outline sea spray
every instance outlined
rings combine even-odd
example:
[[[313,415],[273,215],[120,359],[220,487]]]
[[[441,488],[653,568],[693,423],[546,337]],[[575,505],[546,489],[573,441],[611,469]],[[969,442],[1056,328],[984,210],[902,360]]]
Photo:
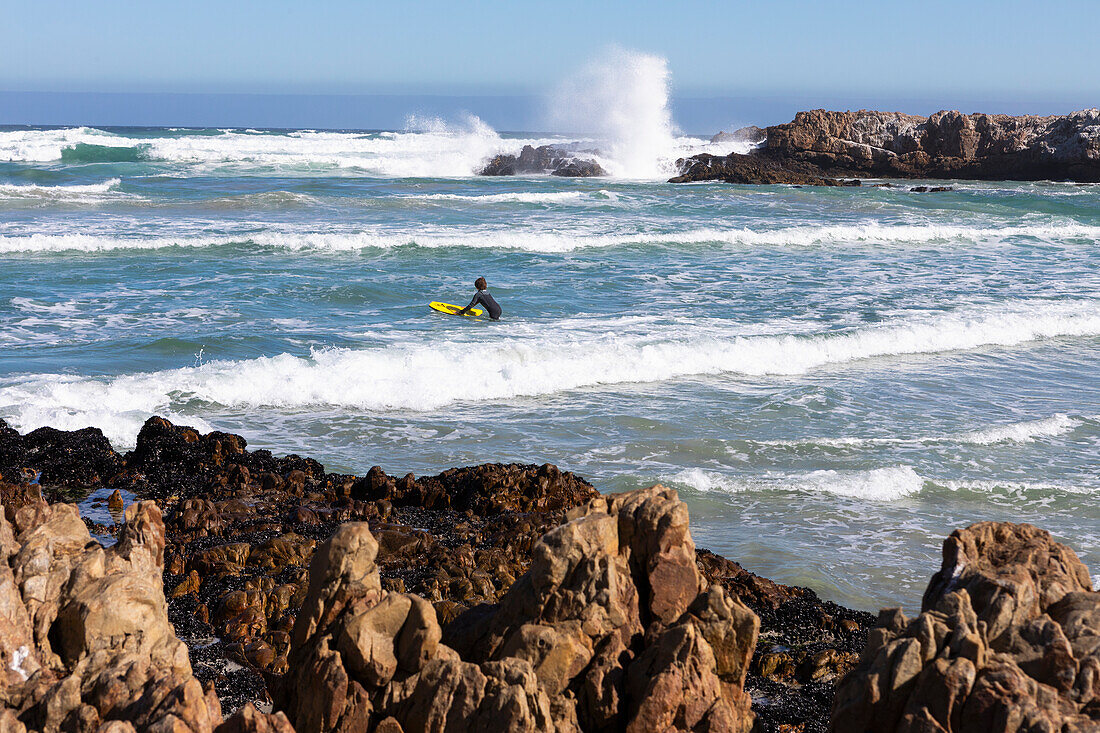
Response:
[[[552,95],[550,112],[553,125],[559,129],[596,135],[609,173],[620,177],[642,179],[659,179],[669,176],[677,145],[669,104],[670,72],[665,58],[613,46],[573,76],[562,82]]]

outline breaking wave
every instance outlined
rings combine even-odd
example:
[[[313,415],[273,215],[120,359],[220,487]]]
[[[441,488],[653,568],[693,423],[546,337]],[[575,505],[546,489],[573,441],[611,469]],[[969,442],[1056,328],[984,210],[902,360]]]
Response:
[[[429,248],[452,247],[502,249],[550,253],[609,247],[717,245],[759,247],[893,246],[966,243],[992,245],[1014,242],[1064,243],[1077,242],[1092,244],[1100,241],[1100,226],[1073,224],[997,227],[868,224],[862,225],[800,226],[769,230],[731,229],[698,229],[665,233],[593,234],[511,229],[478,230],[474,229],[430,230],[406,233],[381,233],[363,232],[329,233],[276,231],[213,237],[183,236],[148,238],[87,234],[44,234],[0,236],[0,253],[84,251],[145,250],[172,247],[204,247],[244,244],[296,251],[349,251],[414,246]],[[553,193],[529,194],[549,197]],[[492,194],[509,197],[514,194]]]
[[[432,411],[455,403],[518,399],[604,386],[662,382],[687,377],[729,374],[763,378],[772,375],[794,375],[881,357],[928,354],[1022,344],[1045,338],[1100,335],[1100,299],[1067,302],[1027,301],[905,317],[881,325],[807,335],[784,333],[741,336],[733,325],[701,324],[686,335],[681,325],[631,324],[628,318],[610,322],[579,318],[542,325],[515,324],[507,335],[478,331],[455,337],[401,343],[370,349],[329,348],[303,356],[284,354],[241,361],[212,361],[201,366],[100,378],[54,374],[10,379],[0,389],[0,412],[23,428],[84,422],[123,434],[151,414],[182,410],[185,405],[286,409],[329,407],[368,411]],[[123,431],[110,415],[116,415],[126,426]],[[1016,432],[1053,429],[1033,426]],[[993,440],[997,436],[988,433],[978,439]]]
[[[686,469],[665,479],[669,483],[704,493],[739,493],[763,490],[796,491],[814,494],[826,494],[872,501],[890,501],[919,493],[926,482],[911,466],[900,465],[867,470],[820,470],[802,474],[776,476],[772,475],[760,478],[742,478],[696,468]]]

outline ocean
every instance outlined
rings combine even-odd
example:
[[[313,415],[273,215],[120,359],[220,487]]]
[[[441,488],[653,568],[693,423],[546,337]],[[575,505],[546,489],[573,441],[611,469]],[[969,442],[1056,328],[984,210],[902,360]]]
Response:
[[[456,125],[427,120],[400,131],[0,127],[0,416],[19,429],[100,427],[119,451],[129,449],[148,416],[245,435],[251,447],[315,457],[331,471],[433,474],[450,467],[488,462],[552,463],[583,476],[607,493],[661,482],[677,488],[690,506],[695,542],[779,582],[810,586],[823,596],[863,610],[896,605],[916,610],[947,533],[982,519],[1027,521],[1048,529],[1100,574],[1100,185],[951,181],[951,192],[913,193],[909,186],[842,188],[665,184],[675,156],[731,150],[698,138],[621,141],[495,131],[472,119]],[[492,155],[538,144],[577,142],[597,149],[609,178],[477,177],[474,171]],[[469,302],[477,276],[484,276],[505,314],[498,324],[430,312],[428,301]]]

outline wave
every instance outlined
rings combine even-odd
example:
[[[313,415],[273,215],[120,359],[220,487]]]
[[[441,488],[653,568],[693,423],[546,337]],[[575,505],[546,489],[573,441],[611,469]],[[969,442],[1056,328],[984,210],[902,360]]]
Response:
[[[792,447],[840,447],[895,446],[949,444],[990,445],[1004,443],[1027,443],[1045,437],[1054,437],[1067,434],[1084,424],[1084,420],[1061,413],[1057,413],[1051,417],[1005,424],[955,434],[924,436],[910,438],[890,437],[873,438],[851,437],[841,437],[835,438],[821,437],[787,440],[748,441],[762,445]]]
[[[800,226],[769,230],[729,229],[696,229],[669,233],[595,234],[508,229],[479,231],[468,229],[432,230],[404,233],[349,232],[331,233],[273,231],[213,237],[191,236],[147,238],[84,234],[47,234],[0,236],[0,253],[35,252],[145,250],[172,247],[205,247],[245,244],[296,251],[355,251],[365,249],[388,249],[401,246],[507,249],[548,253],[562,253],[586,249],[637,246],[691,246],[796,247],[928,245],[960,242],[993,245],[1014,241],[1037,241],[1050,244],[1070,242],[1100,243],[1100,226],[1064,224],[1006,227],[979,227],[924,225],[870,225]]]
[[[596,194],[582,191],[565,191],[561,192],[513,192],[497,194],[468,195],[456,194],[429,194],[404,196],[404,198],[431,201],[453,201],[467,203],[501,203],[510,202],[540,204],[546,204],[576,202],[587,200],[594,200],[597,195],[605,201],[614,199],[615,195],[608,191],[600,191]]]
[[[56,375],[9,378],[0,389],[0,414],[10,415],[18,425],[36,427],[79,414],[105,430],[118,428],[100,423],[112,410],[121,415],[135,411],[144,416],[197,406],[285,410],[333,408],[379,412],[436,410],[455,403],[509,400],[608,386],[665,382],[682,378],[725,374],[758,377],[798,374],[883,357],[930,354],[1017,345],[1047,338],[1100,335],[1100,299],[1062,302],[1027,301],[900,318],[891,323],[812,335],[784,333],[741,336],[735,324],[701,323],[686,332],[682,324],[623,319],[609,321],[578,318],[546,324],[511,323],[507,335],[486,330],[438,333],[437,338],[364,349],[332,348],[317,350],[307,356],[286,354],[240,361],[213,361],[200,366],[106,378]]]
[[[632,177],[664,179],[674,174],[669,161],[700,152],[718,152],[708,141],[689,137],[669,138],[659,152],[652,150],[647,137],[626,136],[632,143],[624,147],[621,140],[605,140],[602,144],[592,139],[538,133],[517,137],[503,137],[477,117],[469,116],[458,123],[410,118],[407,131],[375,133],[309,131],[275,132],[190,130],[130,136],[87,127],[46,130],[0,131],[0,160],[30,163],[61,162],[71,164],[143,162],[216,168],[288,171],[300,173],[322,172],[330,175],[342,173],[388,177],[471,177],[496,155],[517,153],[524,145],[570,145],[577,143],[606,145],[608,154],[590,153],[606,170]]]
[[[111,199],[130,199],[132,195],[122,193],[118,188],[122,182],[116,177],[102,183],[65,186],[44,186],[33,184],[0,184],[0,203],[7,207],[100,204]]]
[[[739,493],[763,490],[804,492],[816,495],[826,494],[872,501],[891,501],[919,493],[923,488],[925,481],[911,466],[900,465],[867,470],[820,470],[802,474],[782,476],[771,475],[761,478],[741,478],[695,468],[685,470],[664,479],[669,483],[704,493]]]
[[[390,177],[467,177],[473,175],[488,159],[500,153],[516,151],[525,144],[540,145],[562,141],[557,136],[505,139],[476,117],[471,116],[456,125],[437,120],[408,132],[363,134],[359,133],[301,131],[286,133],[259,134],[232,130],[217,134],[149,135],[137,138],[85,127],[50,130],[0,131],[0,160],[19,162],[45,162],[86,163],[143,161],[212,166],[270,167],[308,171],[317,168],[329,171],[347,169]]]
[[[114,146],[100,145],[80,142],[63,148],[60,153],[60,160],[64,163],[75,164],[140,162],[148,159],[152,145],[148,142],[130,146]]]
[[[1029,442],[1040,437],[1051,437],[1069,433],[1081,425],[1083,421],[1060,413],[1048,418],[992,427],[965,433],[960,436],[961,442],[984,445],[1008,442]]]

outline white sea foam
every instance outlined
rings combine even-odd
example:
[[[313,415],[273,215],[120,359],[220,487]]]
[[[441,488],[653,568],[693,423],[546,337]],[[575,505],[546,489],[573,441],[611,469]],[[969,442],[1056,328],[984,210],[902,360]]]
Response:
[[[512,192],[496,194],[467,195],[459,194],[429,194],[404,196],[404,198],[432,201],[453,201],[473,204],[484,203],[502,203],[509,202],[543,204],[578,202],[588,200],[596,202],[600,201],[591,192],[575,191],[562,191],[560,192]],[[609,197],[607,191],[601,191],[605,200]]]
[[[731,229],[725,230],[708,228],[664,233],[598,234],[516,229],[425,229],[413,232],[299,232],[274,230],[212,237],[190,235],[149,237],[67,233],[0,236],[0,253],[33,252],[144,250],[172,247],[208,247],[240,242],[295,251],[355,251],[365,249],[384,249],[412,245],[428,248],[449,247],[503,249],[551,253],[626,246],[676,246],[795,247],[945,245],[964,243],[999,245],[1006,242],[1035,240],[1045,243],[1100,242],[1100,225],[1060,224],[1001,227],[869,224],[865,225],[799,226],[768,230]]]
[[[385,135],[336,132],[302,131],[284,134],[258,134],[230,131],[217,135],[202,135],[130,137],[86,127],[58,130],[0,131],[0,160],[28,162],[51,162],[61,159],[64,151],[82,144],[121,149],[130,148],[140,149],[144,159],[184,164],[267,166],[307,169],[317,166],[327,169],[349,168],[385,176],[410,177],[463,177],[472,175],[487,160],[500,152],[513,152],[525,144],[540,145],[555,142],[557,138],[504,139],[478,118],[471,116],[456,124],[435,120],[412,120],[410,131]]]
[[[924,486],[924,479],[910,466],[900,465],[867,470],[821,470],[803,474],[787,475],[770,475],[758,478],[741,478],[695,468],[684,470],[666,479],[671,483],[686,486],[694,490],[703,492],[736,493],[764,490],[799,491],[817,495],[827,494],[873,501],[888,501],[919,493]]]
[[[861,447],[866,446],[893,446],[943,444],[957,444],[990,445],[1002,443],[1027,443],[1043,437],[1052,437],[1068,434],[1083,424],[1083,420],[1060,413],[1050,417],[1004,424],[953,434],[910,437],[817,437],[798,439],[757,441],[760,445],[791,446]]]
[[[116,178],[104,182],[95,184],[85,184],[46,186],[33,184],[0,184],[0,197],[53,197],[78,196],[107,193],[120,185],[120,179]]]
[[[666,59],[617,47],[611,47],[558,87],[550,103],[554,124],[560,128],[594,134],[605,153],[604,164],[610,173],[623,177],[641,179],[668,178],[677,148],[669,104],[670,73]]]
[[[607,385],[660,382],[686,377],[733,374],[764,378],[770,375],[791,375],[876,358],[1017,345],[1043,338],[1100,335],[1100,299],[1067,302],[1028,301],[906,317],[876,326],[813,334],[740,335],[735,326],[705,323],[686,331],[681,324],[601,320],[578,318],[538,325],[515,323],[507,333],[463,330],[457,336],[394,343],[370,349],[325,348],[305,357],[287,354],[241,361],[212,361],[196,367],[109,377],[42,375],[8,378],[0,388],[0,413],[22,428],[90,424],[122,434],[113,415],[134,418],[202,405],[249,409],[299,410],[320,407],[382,412],[435,410],[454,403],[518,399]]]
[[[1060,413],[1045,419],[1020,422],[992,427],[965,433],[960,437],[962,442],[984,445],[1006,442],[1030,442],[1037,438],[1056,436],[1070,432],[1083,423],[1081,420]]]

